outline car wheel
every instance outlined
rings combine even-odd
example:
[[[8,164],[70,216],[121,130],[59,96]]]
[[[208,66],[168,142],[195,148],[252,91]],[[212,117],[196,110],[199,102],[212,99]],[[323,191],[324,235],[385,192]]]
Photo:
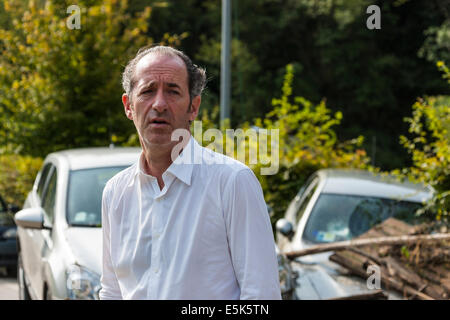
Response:
[[[19,254],[18,258],[17,271],[17,275],[19,290],[19,299],[22,300],[31,300],[28,289],[25,282],[25,274],[23,268],[22,261],[20,253]]]

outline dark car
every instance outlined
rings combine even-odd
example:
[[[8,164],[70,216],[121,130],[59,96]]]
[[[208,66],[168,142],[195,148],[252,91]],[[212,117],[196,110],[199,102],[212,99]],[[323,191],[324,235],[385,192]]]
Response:
[[[20,209],[18,207],[11,205],[8,206],[0,195],[0,267],[6,267],[7,274],[10,276],[15,276],[17,272],[17,249],[16,240],[17,228],[14,221],[14,213]]]

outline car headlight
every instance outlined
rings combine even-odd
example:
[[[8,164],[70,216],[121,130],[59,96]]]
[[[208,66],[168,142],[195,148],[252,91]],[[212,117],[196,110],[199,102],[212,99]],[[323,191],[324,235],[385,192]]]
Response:
[[[93,272],[83,267],[76,265],[72,265],[66,270],[67,280],[66,284],[67,286],[68,299],[85,300],[99,300],[99,292],[101,287],[100,282],[100,276]]]
[[[4,235],[2,235],[4,239],[15,239],[17,234],[17,229],[15,228],[11,228],[7,230],[2,234]]]

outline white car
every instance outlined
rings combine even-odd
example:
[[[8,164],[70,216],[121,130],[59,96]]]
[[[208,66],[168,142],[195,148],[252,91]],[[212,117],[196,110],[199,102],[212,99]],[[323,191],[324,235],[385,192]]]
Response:
[[[301,250],[317,244],[349,240],[360,235],[391,216],[409,223],[418,223],[423,218],[416,216],[415,212],[428,200],[432,197],[433,192],[431,188],[406,182],[401,183],[388,176],[375,175],[367,171],[353,170],[323,169],[313,174],[291,202],[283,218],[277,221],[276,225],[277,235],[277,244],[281,252]],[[326,252],[300,257],[291,265],[297,276],[295,294],[297,299],[324,299],[341,298],[370,293],[365,281],[355,277],[348,276],[346,270],[328,259],[333,252]],[[390,291],[389,298],[395,299],[401,297]]]
[[[19,299],[98,299],[102,261],[101,201],[103,189],[107,181],[114,175],[137,161],[141,152],[141,148],[86,148],[55,152],[47,156],[21,211],[16,213],[15,221],[18,226],[18,269]]]
[[[141,152],[141,148],[87,148],[62,151],[49,154],[44,161],[42,168],[38,174],[32,190],[27,197],[23,209],[15,214],[15,221],[18,226],[17,238],[19,299],[98,299],[102,261],[101,200],[104,186],[113,175],[136,162]],[[284,299],[291,299],[294,292],[290,266],[282,256],[278,255],[278,260],[281,290]]]

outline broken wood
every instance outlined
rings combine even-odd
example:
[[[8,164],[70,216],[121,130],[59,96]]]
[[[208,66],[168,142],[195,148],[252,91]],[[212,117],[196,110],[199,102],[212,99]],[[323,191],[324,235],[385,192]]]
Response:
[[[385,262],[381,260],[377,257],[361,250],[356,248],[348,248],[347,250],[354,252],[360,255],[365,257],[374,262],[378,265],[381,265],[385,263]]]
[[[341,250],[336,250],[329,259],[334,262],[344,267],[350,272],[364,279],[368,279],[370,275],[366,274],[369,265],[377,265],[380,269],[380,280],[384,289],[397,291],[408,299],[448,299],[450,295],[448,283],[450,279],[450,262],[448,248],[449,240],[444,241],[426,242],[422,241],[390,245],[372,246],[364,246],[357,249],[351,247]],[[432,229],[424,229],[419,226],[415,227],[391,218],[376,226],[354,240],[369,240],[373,237],[379,239],[387,236],[391,238],[406,235],[410,237],[417,236],[416,232],[427,232]]]
[[[393,277],[397,276],[398,277],[406,283],[414,287],[414,286],[421,287],[425,285],[422,280],[420,276],[419,276],[414,272],[408,269],[402,265],[392,257],[388,257],[384,259],[386,263],[389,274]]]
[[[420,300],[435,300],[434,298],[417,290],[410,286],[402,284],[402,282],[395,279],[395,277],[388,276],[388,272],[382,272],[381,283],[386,289],[393,289],[400,292],[404,292],[409,295],[413,296],[417,296]],[[368,279],[368,275],[365,269],[362,268],[362,265],[357,262],[355,263],[356,260],[352,260],[342,257],[342,255],[330,255],[330,260],[350,270],[354,274],[364,279]]]
[[[428,285],[429,284],[425,284],[417,290],[419,291],[417,292],[422,292]],[[410,298],[411,300],[415,298],[416,296],[416,294],[412,295]]]
[[[433,242],[445,240],[450,240],[450,233],[437,233],[439,234],[425,235],[413,235],[391,236],[376,238],[358,239],[325,244],[320,244],[301,250],[294,251],[283,253],[287,258],[292,259],[302,256],[324,252],[343,250],[350,248],[362,247],[372,245],[394,245],[415,243],[419,241],[424,242]]]

